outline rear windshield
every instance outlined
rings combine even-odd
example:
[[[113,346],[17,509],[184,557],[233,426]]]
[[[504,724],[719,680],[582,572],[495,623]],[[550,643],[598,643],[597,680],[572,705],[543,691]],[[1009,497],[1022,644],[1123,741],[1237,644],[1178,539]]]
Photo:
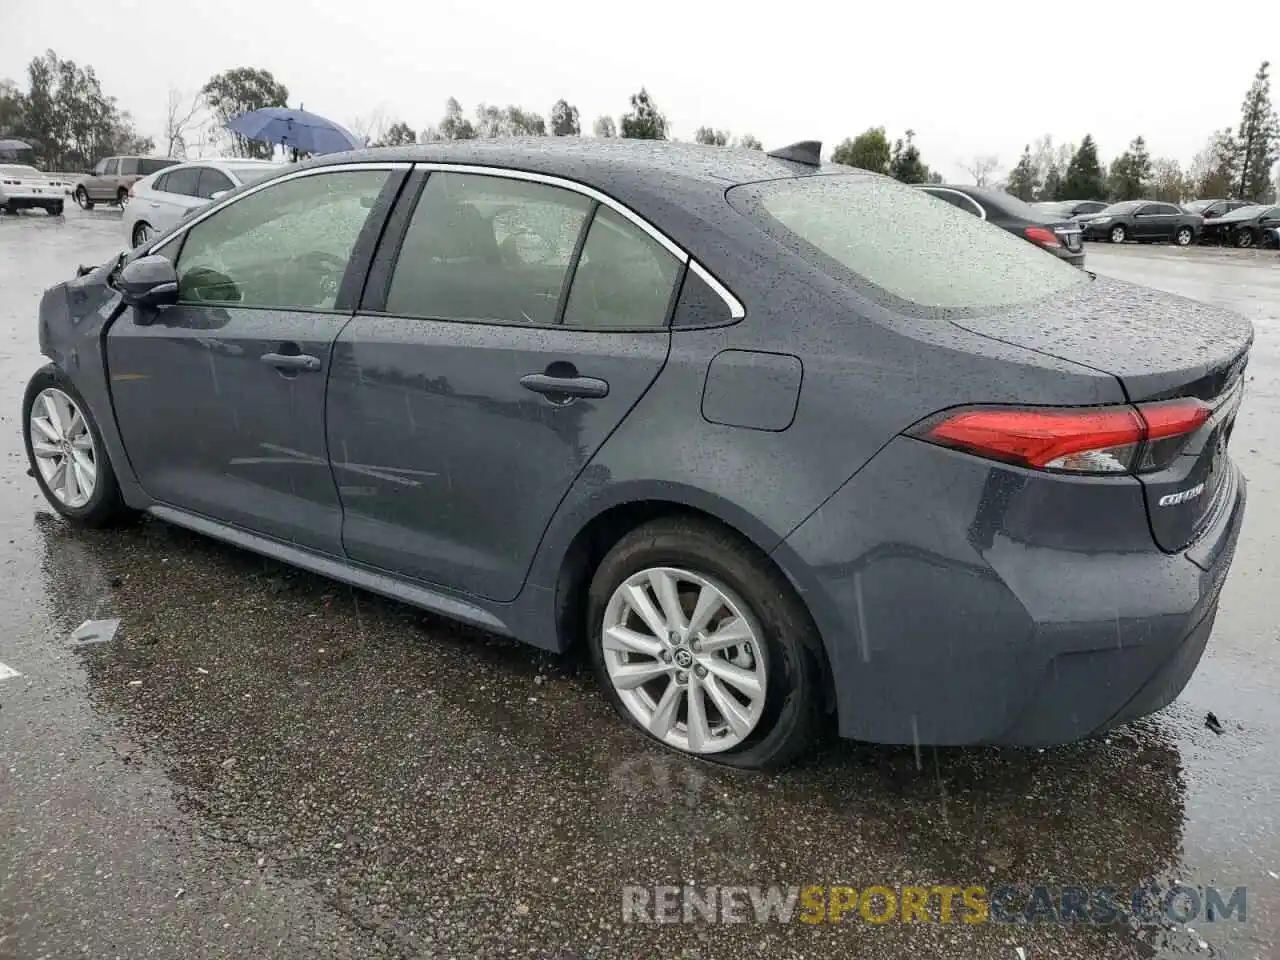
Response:
[[[901,301],[925,307],[948,310],[995,309],[1021,305],[1088,282],[1088,275],[1028,242],[926,193],[884,178],[867,175],[826,175],[741,185],[731,189],[727,197],[736,210],[757,220],[768,232],[828,274],[842,280],[863,281]]]
[[[279,172],[279,167],[275,165],[267,165],[229,165],[228,167],[244,185],[255,183]]]
[[[13,177],[32,178],[41,179],[45,176],[36,169],[30,166],[22,165],[0,165],[0,174]]]

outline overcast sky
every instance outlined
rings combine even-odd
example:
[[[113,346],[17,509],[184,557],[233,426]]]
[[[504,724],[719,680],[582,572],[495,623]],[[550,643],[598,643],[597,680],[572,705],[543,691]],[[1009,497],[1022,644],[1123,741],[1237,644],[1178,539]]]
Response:
[[[105,90],[135,115],[142,131],[160,139],[169,87],[191,96],[212,74],[236,66],[266,67],[289,88],[290,102],[347,124],[380,111],[419,130],[439,121],[446,97],[456,96],[470,116],[477,103],[518,104],[545,115],[560,96],[579,107],[585,131],[602,112],[617,117],[642,83],[668,118],[674,136],[689,140],[700,123],[758,135],[767,149],[800,139],[819,138],[828,146],[871,125],[885,125],[891,138],[914,128],[924,161],[951,179],[963,179],[960,162],[978,153],[995,153],[1007,169],[1026,143],[1045,133],[1073,144],[1090,131],[1106,161],[1143,133],[1153,154],[1188,163],[1213,129],[1238,122],[1240,102],[1261,60],[1280,57],[1280,1],[1236,0],[1222,7],[1141,0],[947,3],[779,3],[652,0],[648,2],[471,0],[209,0],[35,0],[0,0],[22,10],[0,28],[0,74],[25,86],[25,64],[46,48],[95,68]],[[1197,12],[1218,10],[1224,13],[1218,28]]]

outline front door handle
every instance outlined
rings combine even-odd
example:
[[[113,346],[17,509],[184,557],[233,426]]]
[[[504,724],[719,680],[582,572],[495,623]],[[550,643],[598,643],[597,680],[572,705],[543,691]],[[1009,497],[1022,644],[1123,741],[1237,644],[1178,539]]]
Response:
[[[553,398],[560,397],[601,399],[609,394],[609,384],[604,380],[592,377],[576,376],[557,376],[542,373],[525,375],[520,380],[521,386],[533,392]]]
[[[298,371],[315,372],[321,370],[321,362],[319,358],[305,354],[291,355],[276,353],[268,353],[261,356],[261,362],[274,367],[279,370],[294,372]]]

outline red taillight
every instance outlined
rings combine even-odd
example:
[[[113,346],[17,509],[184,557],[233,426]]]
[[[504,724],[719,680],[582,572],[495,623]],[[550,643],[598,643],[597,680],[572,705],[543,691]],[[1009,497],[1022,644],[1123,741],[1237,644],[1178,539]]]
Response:
[[[1024,236],[1029,240],[1040,245],[1054,247],[1061,246],[1059,238],[1052,230],[1041,227],[1032,226],[1024,229]]]
[[[1182,445],[1161,450],[1157,459],[1149,442],[1188,436],[1204,424],[1211,412],[1209,406],[1193,397],[1140,405],[1097,408],[1032,408],[974,407],[933,418],[911,433],[922,439],[985,457],[1034,468],[1091,473],[1129,472],[1140,464],[1143,471],[1162,468]],[[1145,444],[1149,454],[1138,459]]]

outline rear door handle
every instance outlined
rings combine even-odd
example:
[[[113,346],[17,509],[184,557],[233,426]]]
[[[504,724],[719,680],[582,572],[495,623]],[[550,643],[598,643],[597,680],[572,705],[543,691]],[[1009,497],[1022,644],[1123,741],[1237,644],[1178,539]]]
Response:
[[[533,392],[552,397],[559,396],[574,398],[585,398],[598,399],[607,397],[609,390],[608,382],[598,378],[579,376],[554,376],[540,373],[526,375],[520,378],[520,385]]]
[[[321,370],[321,362],[319,358],[308,355],[289,355],[277,353],[268,353],[261,356],[261,361],[282,371],[300,371],[315,372]]]

